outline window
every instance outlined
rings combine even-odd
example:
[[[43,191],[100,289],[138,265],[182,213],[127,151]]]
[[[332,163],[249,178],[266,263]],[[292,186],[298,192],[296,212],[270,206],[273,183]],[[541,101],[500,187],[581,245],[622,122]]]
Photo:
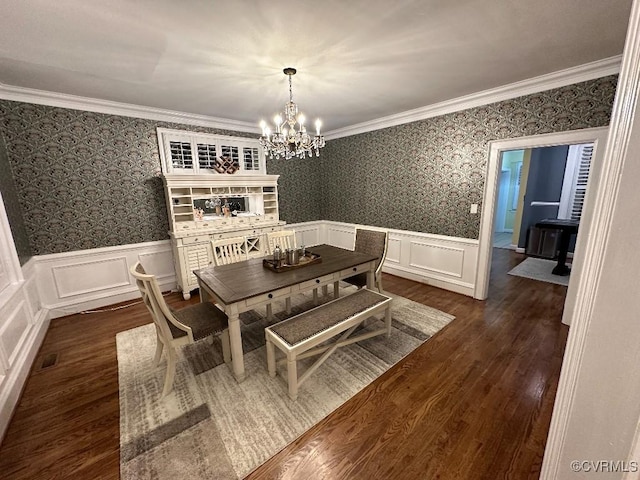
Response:
[[[257,138],[234,137],[177,130],[158,128],[157,133],[163,174],[234,174],[238,173],[251,174],[265,174],[264,153]]]
[[[581,145],[570,145],[567,160],[567,165],[565,171],[558,215],[558,219],[567,219],[580,221],[585,199],[588,180],[593,154],[593,144],[585,144]]]
[[[244,169],[249,171],[254,170],[259,170],[260,163],[259,158],[259,152],[258,148],[249,148],[245,147],[243,149],[244,165]]]

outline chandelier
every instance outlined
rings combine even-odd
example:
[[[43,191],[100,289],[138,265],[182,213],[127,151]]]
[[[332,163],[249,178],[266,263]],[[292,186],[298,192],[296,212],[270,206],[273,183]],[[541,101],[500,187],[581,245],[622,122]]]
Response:
[[[278,158],[283,157],[287,159],[294,157],[305,158],[307,154],[312,157],[314,153],[319,157],[319,149],[325,146],[324,137],[320,135],[321,123],[319,119],[315,121],[316,135],[312,136],[308,133],[304,124],[305,118],[303,114],[298,114],[298,106],[293,102],[292,87],[292,77],[296,72],[296,68],[284,68],[283,73],[289,76],[289,102],[285,104],[284,117],[278,114],[274,117],[275,130],[273,134],[264,120],[261,122],[262,134],[260,141],[261,146],[265,149],[265,153],[272,158]]]

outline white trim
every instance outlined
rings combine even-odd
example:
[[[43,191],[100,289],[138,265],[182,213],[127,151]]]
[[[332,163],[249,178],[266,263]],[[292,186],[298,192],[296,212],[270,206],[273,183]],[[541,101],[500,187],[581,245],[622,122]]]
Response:
[[[611,120],[611,125],[603,162],[608,167],[601,171],[598,191],[594,201],[593,211],[588,214],[591,219],[585,237],[583,272],[580,276],[576,295],[576,306],[566,348],[540,477],[542,480],[559,478],[559,472],[567,468],[562,463],[571,416],[578,388],[578,377],[582,368],[582,360],[587,347],[586,340],[592,318],[612,225],[620,184],[620,180],[625,162],[635,162],[636,158],[628,158],[627,151],[632,135],[635,111],[639,108],[640,82],[640,3],[636,0],[633,4],[627,33],[623,60]]]
[[[159,121],[176,123],[243,132],[260,134],[260,129],[257,121],[255,124],[222,118],[130,104],[60,93],[8,85],[0,83],[0,98],[8,100],[79,110]]]
[[[619,73],[620,67],[621,55],[616,56],[547,74],[453,99],[365,122],[327,132],[324,135],[326,140],[335,139],[435,117],[442,115],[544,91],[611,75]]]
[[[621,55],[608,58],[569,68],[495,88],[388,116],[330,131],[324,134],[326,140],[334,139],[380,129],[433,117],[560,87],[619,73]],[[0,83],[0,98],[9,100],[130,117],[192,125],[258,134],[261,133],[258,124],[202,115],[130,104],[14,86]]]
[[[603,147],[609,127],[599,127],[586,129],[517,138],[490,142],[484,193],[479,240],[479,248],[477,274],[475,285],[474,298],[482,300],[486,299],[488,295],[489,279],[492,249],[492,236],[497,196],[498,178],[502,152],[508,150],[545,147],[559,145],[586,143],[594,143],[594,163],[592,167],[593,176],[590,180],[590,190],[597,191],[597,172],[601,167],[602,161],[598,160],[603,154]],[[585,234],[579,233],[579,237]]]
[[[28,336],[23,343],[18,354],[15,359],[14,366],[2,384],[0,390],[0,441],[2,440],[12,418],[13,412],[19,401],[23,386],[25,384],[32,366],[49,326],[50,321],[46,310],[41,310],[38,315],[34,320],[34,324]]]

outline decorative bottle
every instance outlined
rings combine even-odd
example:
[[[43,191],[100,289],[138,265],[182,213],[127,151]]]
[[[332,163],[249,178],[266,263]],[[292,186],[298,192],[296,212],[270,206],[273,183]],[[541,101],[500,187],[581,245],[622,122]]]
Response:
[[[276,245],[273,252],[273,257],[274,263],[276,267],[279,267],[281,262],[282,254],[280,247]]]

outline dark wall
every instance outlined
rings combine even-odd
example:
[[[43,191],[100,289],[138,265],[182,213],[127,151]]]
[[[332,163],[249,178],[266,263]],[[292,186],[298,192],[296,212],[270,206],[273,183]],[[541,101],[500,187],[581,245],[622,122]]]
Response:
[[[480,215],[469,215],[469,203],[482,203],[489,141],[496,139],[607,125],[610,117],[617,77],[612,76],[382,130],[329,141],[318,158],[267,161],[267,173],[281,175],[279,183],[281,218],[289,223],[325,219],[470,238],[478,237]],[[168,222],[160,171],[156,126],[233,135],[253,136],[240,133],[16,102],[0,100],[0,126],[6,142],[6,151],[29,244],[35,255],[167,239]]]
[[[569,146],[560,146],[532,149],[523,208],[523,212],[518,247],[525,248],[528,228],[543,219],[553,219],[557,218],[559,206],[531,206],[531,202],[559,202],[562,192],[562,187],[567,160]]]
[[[32,255],[32,253],[20,205],[19,196],[13,178],[4,141],[2,135],[0,135],[0,190],[4,204],[20,263],[22,266]]]
[[[323,219],[475,239],[479,236],[480,215],[469,214],[470,204],[482,202],[489,142],[494,140],[608,125],[616,88],[617,75],[594,80],[407,124],[329,141],[321,154],[324,179],[322,194],[322,215]]]

